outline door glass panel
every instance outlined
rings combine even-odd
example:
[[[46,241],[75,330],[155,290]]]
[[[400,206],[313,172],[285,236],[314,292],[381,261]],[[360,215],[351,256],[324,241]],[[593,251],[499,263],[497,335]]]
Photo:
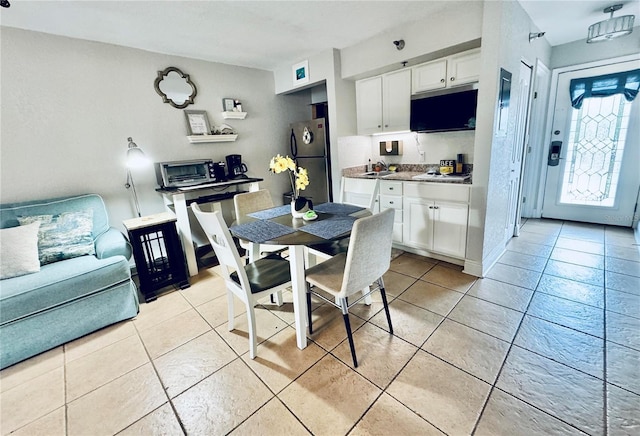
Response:
[[[624,99],[621,94],[600,98],[586,98],[580,109],[572,109],[570,131],[560,199],[560,203],[606,207],[614,207],[618,182],[623,155],[631,104]]]

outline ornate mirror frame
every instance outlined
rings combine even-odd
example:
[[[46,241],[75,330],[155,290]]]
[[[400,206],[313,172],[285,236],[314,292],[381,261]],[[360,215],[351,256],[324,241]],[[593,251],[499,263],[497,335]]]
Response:
[[[197,90],[194,84],[191,82],[188,74],[184,74],[181,70],[175,67],[169,67],[162,71],[158,71],[158,75],[154,82],[154,87],[156,91],[162,98],[164,103],[168,103],[175,108],[182,109],[186,108],[189,105],[194,103],[194,99],[197,94]],[[186,84],[191,87],[191,94],[187,96],[184,103],[176,103],[163,92],[160,88],[160,83],[167,78],[170,72],[176,72],[180,77],[184,79]]]

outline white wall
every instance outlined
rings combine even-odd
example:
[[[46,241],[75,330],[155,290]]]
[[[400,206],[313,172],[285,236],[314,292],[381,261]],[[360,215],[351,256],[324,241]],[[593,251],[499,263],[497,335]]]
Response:
[[[550,68],[552,69],[595,61],[636,54],[640,51],[640,27],[636,27],[633,32],[629,35],[604,42],[587,44],[585,39],[553,47],[552,51]]]
[[[409,66],[422,62],[462,51],[466,48],[477,47],[477,41],[482,32],[482,1],[456,1],[454,2],[441,2],[442,10],[433,14],[427,19],[406,24],[399,28],[384,32],[361,43],[345,48],[341,50],[342,63],[341,78],[359,78],[372,76],[395,69],[400,69],[402,61],[410,61]],[[392,41],[399,39],[405,39],[405,49],[398,51]]]
[[[517,2],[507,1],[491,1],[484,3],[482,42],[482,62],[478,100],[478,110],[474,154],[474,170],[467,251],[467,258],[479,264],[484,272],[490,266],[496,255],[502,251],[505,241],[505,221],[507,220],[509,167],[506,163],[509,158],[514,137],[517,110],[514,105],[518,100],[520,90],[517,85],[519,81],[520,61],[524,60],[533,65],[538,58],[548,65],[550,56],[550,47],[544,39],[535,40],[529,44],[528,33],[536,29],[528,16]],[[506,136],[495,136],[495,114],[499,85],[499,72],[501,67],[512,73],[511,103]]]
[[[291,65],[282,65],[274,71],[274,78],[276,93],[290,95],[296,95],[309,89],[313,90],[321,84],[325,84],[330,134],[329,140],[331,161],[331,169],[334,193],[339,193],[341,169],[346,166],[341,160],[343,155],[340,151],[338,137],[355,134],[356,130],[355,97],[355,85],[354,81],[340,79],[341,61],[340,52],[336,49],[330,49],[308,58],[310,83],[298,87],[293,82]]]
[[[240,153],[249,168],[249,175],[266,179],[261,185],[270,189],[276,202],[282,201],[280,194],[289,190],[287,178],[269,174],[268,161],[275,153],[287,153],[289,143],[288,123],[310,117],[310,92],[279,97],[275,93],[272,72],[158,54],[134,49],[2,27],[1,32],[1,151],[0,200],[5,203],[91,192],[103,195],[113,224],[121,229],[121,220],[135,216],[129,193],[124,187],[125,177],[124,159],[129,135],[155,161],[207,158],[222,160],[227,154]],[[206,110],[212,124],[221,124],[222,97],[239,98],[248,114],[247,119],[225,121],[239,131],[237,142],[193,145],[187,142],[184,112],[164,103],[154,90],[153,83],[158,71],[173,65],[189,75],[199,90],[194,103],[187,109]],[[134,173],[143,215],[163,211],[162,197],[156,192],[155,170],[149,168]]]

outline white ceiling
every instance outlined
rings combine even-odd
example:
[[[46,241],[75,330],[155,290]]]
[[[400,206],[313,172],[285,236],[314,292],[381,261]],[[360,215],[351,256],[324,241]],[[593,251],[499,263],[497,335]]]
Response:
[[[293,63],[329,48],[342,48],[350,46],[391,29],[401,29],[402,25],[417,21],[441,9],[454,0],[390,1],[267,1],[145,1],[93,0],[71,1],[67,0],[43,1],[11,0],[11,8],[0,10],[0,25],[143,49],[154,52],[271,70],[283,64]],[[551,44],[556,45],[585,38],[588,26],[607,17],[601,10],[616,0],[553,0],[518,0]],[[617,15],[633,13],[640,17],[640,1],[621,0],[628,3]]]

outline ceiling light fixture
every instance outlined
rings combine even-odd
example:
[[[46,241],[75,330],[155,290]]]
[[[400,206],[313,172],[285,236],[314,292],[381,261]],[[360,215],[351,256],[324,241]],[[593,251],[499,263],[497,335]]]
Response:
[[[605,8],[602,13],[609,13],[611,14],[609,19],[591,25],[588,29],[588,34],[587,43],[606,41],[619,37],[632,33],[635,15],[628,15],[613,17],[614,12],[622,8],[623,4],[617,4]]]
[[[529,42],[538,38],[540,38],[544,36],[546,32],[532,32],[530,33],[529,34]]]
[[[393,44],[396,46],[397,50],[402,50],[405,46],[405,41],[403,39],[399,40],[393,41]]]

